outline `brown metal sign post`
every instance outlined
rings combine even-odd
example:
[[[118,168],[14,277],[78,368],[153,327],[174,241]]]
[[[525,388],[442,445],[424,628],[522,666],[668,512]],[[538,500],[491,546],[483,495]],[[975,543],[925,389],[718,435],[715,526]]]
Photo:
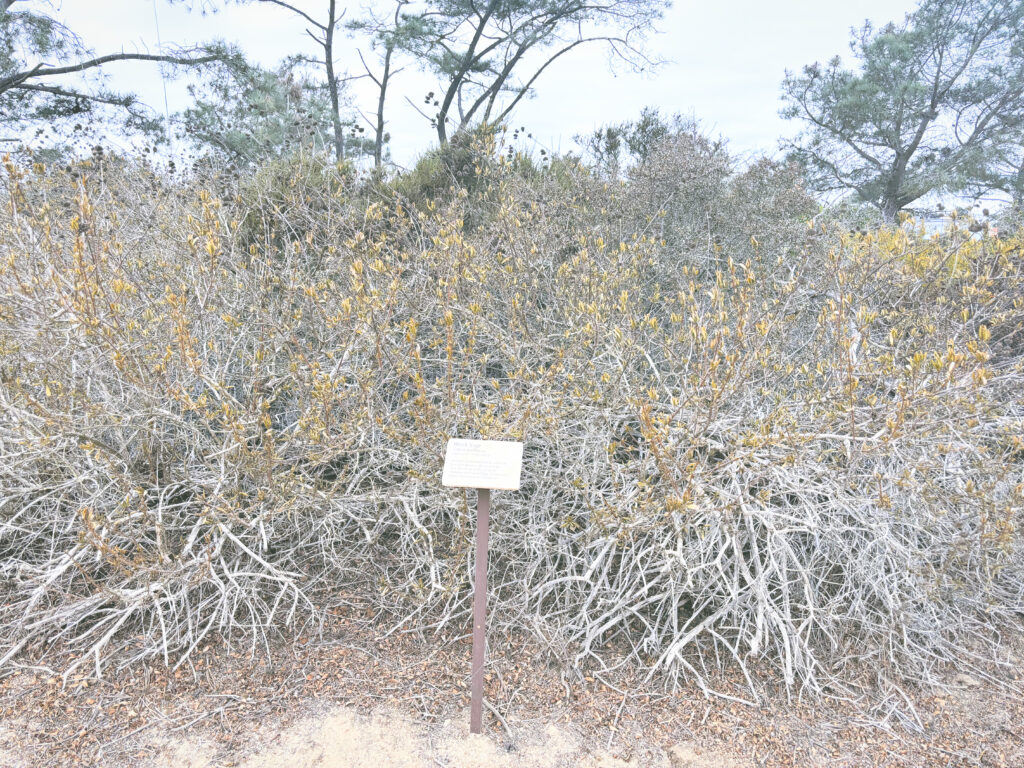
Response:
[[[448,441],[441,484],[451,487],[477,488],[477,524],[473,612],[470,731],[477,734],[482,732],[483,691],[484,675],[488,546],[490,499],[490,489],[519,490],[523,444],[518,442],[452,439]]]
[[[473,631],[470,733],[480,734],[482,727],[483,688],[484,678],[486,604],[490,489],[477,489],[477,521],[476,554],[473,617]]]

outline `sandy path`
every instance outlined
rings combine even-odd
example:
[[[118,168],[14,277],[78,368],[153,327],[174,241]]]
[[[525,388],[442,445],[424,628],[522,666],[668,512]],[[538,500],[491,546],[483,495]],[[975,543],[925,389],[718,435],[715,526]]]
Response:
[[[743,768],[743,764],[720,755],[699,754],[690,744],[679,744],[667,750],[655,746],[610,753],[594,745],[584,744],[568,727],[551,725],[514,728],[514,743],[503,731],[481,735],[469,735],[467,724],[449,721],[436,726],[418,723],[402,715],[382,709],[365,715],[347,707],[334,707],[320,714],[310,715],[281,728],[271,724],[261,725],[249,744],[238,755],[226,758],[213,744],[195,736],[154,735],[145,740],[156,755],[144,768],[348,768],[577,768]]]

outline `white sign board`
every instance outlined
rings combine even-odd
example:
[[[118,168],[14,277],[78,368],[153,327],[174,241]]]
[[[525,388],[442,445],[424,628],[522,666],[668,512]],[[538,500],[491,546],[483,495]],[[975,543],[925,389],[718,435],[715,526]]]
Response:
[[[470,488],[505,490],[519,490],[523,447],[522,442],[457,439],[450,439],[447,444],[442,480],[443,486]]]

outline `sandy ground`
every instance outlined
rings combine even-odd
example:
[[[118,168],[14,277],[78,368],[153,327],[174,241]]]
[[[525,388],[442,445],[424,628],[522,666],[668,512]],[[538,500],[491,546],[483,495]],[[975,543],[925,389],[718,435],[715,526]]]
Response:
[[[625,760],[599,750],[593,751],[566,730],[552,725],[518,735],[514,747],[505,738],[470,734],[467,726],[450,722],[428,727],[414,723],[395,713],[382,711],[361,715],[347,708],[335,708],[321,715],[308,717],[283,730],[267,729],[260,737],[254,753],[235,763],[242,768],[417,768],[422,766],[460,768],[532,768],[537,767],[624,768],[636,766],[706,766],[710,768],[731,768],[739,765],[711,755],[701,756],[689,745],[679,745],[666,753],[660,749]],[[208,756],[208,747],[201,742],[187,741],[171,745],[148,764],[147,768],[213,768],[222,764]]]
[[[577,736],[570,726],[545,725],[515,728],[512,737],[503,730],[495,734],[470,735],[467,724],[448,721],[434,725],[421,724],[398,712],[383,709],[363,714],[347,706],[332,706],[285,723],[276,720],[258,725],[246,742],[228,753],[199,728],[196,733],[169,733],[151,732],[137,741],[137,756],[147,752],[150,756],[129,762],[143,768],[361,768],[662,768],[746,768],[746,764],[720,754],[704,752],[694,744],[684,743],[665,749],[655,746],[627,756],[613,754]],[[0,724],[0,767],[5,768],[32,768],[34,759],[18,747],[16,723]],[[124,764],[120,758],[108,764]]]

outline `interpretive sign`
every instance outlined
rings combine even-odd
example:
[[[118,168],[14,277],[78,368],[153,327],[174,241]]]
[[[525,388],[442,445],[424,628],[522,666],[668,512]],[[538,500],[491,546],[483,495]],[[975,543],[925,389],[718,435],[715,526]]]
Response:
[[[442,479],[443,486],[497,490],[519,490],[523,447],[522,442],[484,440],[450,439],[447,446]]]
[[[470,729],[472,733],[481,733],[482,721],[485,645],[487,550],[491,490],[519,490],[523,447],[522,442],[455,439],[448,440],[442,476],[442,484],[449,487],[476,488],[478,513],[473,614],[471,685],[471,706]]]

